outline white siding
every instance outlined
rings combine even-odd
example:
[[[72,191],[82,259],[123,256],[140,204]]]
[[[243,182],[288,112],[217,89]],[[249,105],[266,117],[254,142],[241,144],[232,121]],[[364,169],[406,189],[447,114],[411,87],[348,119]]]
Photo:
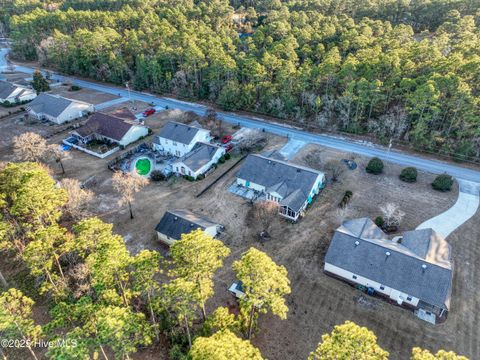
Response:
[[[193,178],[197,178],[200,174],[204,174],[213,164],[217,163],[221,156],[225,153],[225,149],[221,148],[218,148],[216,152],[211,161],[206,164],[195,172],[183,163],[182,161],[176,162],[172,165],[173,169],[174,172],[183,175],[189,175],[195,177]],[[184,167],[185,169],[185,174],[181,174],[181,168]],[[177,168],[179,169],[177,172]]]
[[[211,139],[210,132],[204,129],[200,129],[194,137],[189,144],[185,144],[178,142],[174,142],[171,140],[158,136],[158,140],[161,145],[155,144],[155,148],[158,150],[162,150],[178,157],[182,157],[192,150],[197,142],[204,142],[208,143]]]
[[[36,91],[34,91],[30,89],[26,89],[19,87],[17,87],[8,97],[4,99],[0,99],[0,102],[10,101],[8,102],[13,103],[17,102],[17,97],[18,95],[18,100],[19,102],[23,101],[32,100],[37,96],[35,92]],[[19,96],[19,94],[24,90],[25,90],[23,94]]]
[[[364,286],[373,288],[377,292],[381,293],[389,297],[394,301],[398,301],[400,297],[404,300],[402,301],[413,306],[418,306],[419,299],[395,289],[388,287],[387,286],[348,271],[328,263],[325,263],[325,271],[329,272],[343,278],[347,280]],[[411,301],[406,299],[411,296]]]
[[[265,191],[265,187],[261,185],[254,183],[250,182],[248,188],[258,191],[263,192]],[[237,178],[237,184],[244,187],[247,187],[247,180]]]
[[[119,143],[121,145],[126,146],[131,143],[136,141],[140,138],[145,136],[148,135],[148,128],[147,128],[143,126],[132,126],[128,132],[122,138]]]

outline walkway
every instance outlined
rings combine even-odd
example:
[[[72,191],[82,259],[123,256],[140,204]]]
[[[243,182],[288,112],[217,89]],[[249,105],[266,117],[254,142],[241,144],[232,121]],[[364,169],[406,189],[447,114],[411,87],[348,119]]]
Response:
[[[456,203],[451,208],[435,217],[426,221],[417,227],[417,229],[431,228],[441,235],[445,238],[447,237],[455,230],[472,217],[473,217],[478,209],[480,202],[480,184],[463,180],[459,180],[459,195]]]

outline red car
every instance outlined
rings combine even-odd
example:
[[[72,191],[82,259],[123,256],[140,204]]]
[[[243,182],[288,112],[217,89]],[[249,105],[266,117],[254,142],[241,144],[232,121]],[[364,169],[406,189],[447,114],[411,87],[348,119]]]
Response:
[[[228,144],[224,146],[226,152],[230,152],[233,148],[233,145],[232,144]]]
[[[222,138],[222,143],[225,144],[229,143],[232,139],[232,136],[231,135],[227,135]]]
[[[157,111],[153,108],[150,108],[148,109],[143,112],[143,116],[146,117],[147,117],[154,114]]]

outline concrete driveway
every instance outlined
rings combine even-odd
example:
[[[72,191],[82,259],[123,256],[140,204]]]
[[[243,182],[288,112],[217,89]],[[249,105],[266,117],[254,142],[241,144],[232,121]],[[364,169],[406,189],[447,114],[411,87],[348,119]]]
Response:
[[[431,228],[441,235],[445,238],[447,237],[455,230],[477,213],[480,202],[480,184],[464,180],[458,180],[459,184],[459,195],[456,203],[451,208],[435,217],[428,220],[417,227],[419,229]]]

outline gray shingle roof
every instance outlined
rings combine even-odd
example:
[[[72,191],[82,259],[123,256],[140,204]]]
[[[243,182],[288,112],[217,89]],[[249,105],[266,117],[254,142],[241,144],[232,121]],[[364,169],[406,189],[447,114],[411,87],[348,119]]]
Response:
[[[166,139],[185,144],[190,144],[190,143],[200,129],[198,127],[190,126],[185,124],[169,121],[165,125],[161,130],[158,136],[162,138],[166,138]]]
[[[307,199],[319,175],[324,175],[321,172],[305,167],[266,157],[259,155],[249,155],[237,174],[237,177],[266,187],[267,192],[275,191],[283,198],[280,204],[287,206],[295,211],[299,211]]]
[[[208,227],[219,225],[210,220],[196,214],[187,210],[171,210],[166,212],[155,228],[156,231],[176,240],[180,240],[182,234],[187,234],[194,230],[199,229],[205,230]]]
[[[110,138],[119,141],[121,141],[125,134],[129,131],[132,126],[136,125],[136,124],[126,121],[123,119],[110,115],[97,112],[91,115],[85,124],[81,127],[74,131],[83,137],[91,135],[96,134]]]
[[[0,81],[0,97],[1,99],[5,99],[9,97],[17,87],[9,82],[5,81]]]
[[[53,117],[57,117],[71,104],[76,101],[71,99],[44,93],[40,93],[34,100],[28,104],[28,108],[33,110],[36,113],[42,113],[47,114]]]
[[[184,156],[181,160],[188,168],[194,171],[198,170],[210,162],[217,151],[221,147],[211,144],[202,143],[198,142],[189,153]]]
[[[336,230],[325,258],[325,262],[400,291],[417,298],[429,304],[448,309],[450,304],[451,289],[453,273],[453,263],[449,261],[438,262],[430,256],[422,258],[400,243],[384,238],[366,238],[349,231],[350,225],[348,221]],[[406,232],[413,241],[413,237],[420,239],[428,235],[428,232],[420,231]],[[370,223],[361,219],[351,220],[355,222],[353,228],[357,228],[358,223],[362,222],[370,227]],[[378,235],[380,230],[371,230],[367,230]],[[422,269],[422,265],[426,265],[426,269]],[[450,258],[448,246],[448,258]],[[385,254],[389,251],[390,255]],[[432,252],[436,250],[432,248]]]

